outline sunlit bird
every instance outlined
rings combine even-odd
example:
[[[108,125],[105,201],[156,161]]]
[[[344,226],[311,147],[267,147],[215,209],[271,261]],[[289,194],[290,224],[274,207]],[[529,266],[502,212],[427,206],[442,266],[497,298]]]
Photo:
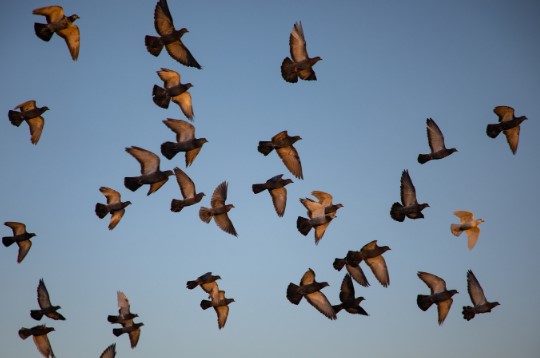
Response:
[[[294,25],[289,38],[290,52],[292,58],[286,57],[283,61],[281,67],[281,73],[284,80],[291,83],[296,83],[299,77],[303,80],[317,80],[313,67],[318,61],[322,60],[319,56],[312,58],[308,56],[303,28],[301,22],[297,21]]]
[[[213,288],[217,286],[217,285],[216,281],[222,278],[218,275],[212,275],[212,272],[208,272],[193,280],[187,281],[186,286],[187,288],[191,290],[199,286],[207,293],[210,294]]]
[[[287,190],[285,186],[294,182],[290,179],[283,179],[283,174],[279,174],[267,180],[265,183],[255,184],[252,185],[252,189],[253,193],[257,194],[265,190],[267,190],[271,196],[274,208],[278,216],[281,217],[283,216],[286,208],[287,198]]]
[[[19,248],[18,253],[17,262],[20,264],[28,253],[32,245],[30,239],[37,235],[34,233],[27,233],[25,224],[17,222],[5,222],[4,224],[12,229],[13,236],[6,236],[2,238],[2,243],[7,247],[11,246],[13,243],[17,243]]]
[[[224,181],[217,186],[211,198],[211,208],[201,207],[199,211],[199,217],[204,223],[209,223],[213,217],[218,227],[224,231],[234,236],[238,236],[233,224],[228,215],[228,212],[235,206],[232,204],[226,204],[228,183]]]
[[[101,353],[100,358],[114,358],[116,355],[116,344],[114,343],[110,345]]]
[[[132,203],[129,201],[122,202],[120,193],[113,189],[106,187],[100,187],[100,192],[105,196],[107,200],[107,204],[96,203],[95,212],[97,216],[102,220],[107,214],[111,213],[111,218],[108,226],[109,230],[113,230],[121,220],[125,212],[125,208]]]
[[[54,33],[56,33],[64,39],[67,45],[72,58],[75,62],[78,58],[80,43],[80,32],[78,26],[73,23],[80,17],[76,14],[66,17],[64,14],[63,8],[59,6],[48,6],[33,10],[33,14],[46,16],[47,24],[35,23],[34,26],[35,32],[38,37],[44,41],[49,41]]]
[[[426,203],[420,204],[417,201],[415,189],[407,169],[402,172],[400,189],[401,199],[401,203],[396,202],[391,206],[390,215],[395,221],[403,222],[405,218],[414,219],[424,218],[422,210],[430,205]]]
[[[200,202],[205,195],[203,192],[197,193],[196,190],[195,185],[191,178],[184,172],[180,168],[176,167],[174,171],[177,182],[180,188],[181,193],[183,197],[183,200],[177,199],[171,199],[171,211],[176,212],[180,212],[184,207],[193,205]]]
[[[464,306],[462,313],[464,318],[468,321],[474,318],[476,314],[492,312],[490,311],[501,303],[497,302],[489,302],[486,298],[482,288],[480,284],[475,276],[470,269],[467,273],[467,285],[469,295],[472,302],[474,306]]]
[[[312,191],[312,195],[316,197],[318,201],[307,198],[302,198],[298,200],[306,207],[309,219],[299,216],[297,219],[297,228],[300,233],[305,236],[309,233],[312,228],[315,228],[315,244],[318,244],[322,238],[329,224],[336,216],[336,211],[344,205],[340,204],[332,204],[333,196],[327,193],[320,191]]]
[[[136,177],[124,177],[124,183],[125,187],[132,191],[135,191],[143,185],[147,184],[151,185],[147,194],[148,196],[159,189],[168,181],[168,177],[174,174],[172,170],[160,171],[160,158],[155,154],[145,149],[135,146],[124,149],[138,161],[141,167],[141,175]]]
[[[419,154],[417,159],[420,164],[423,164],[431,160],[435,160],[442,159],[450,155],[455,152],[457,152],[457,148],[453,148],[447,149],[445,146],[443,133],[433,119],[429,118],[426,120],[427,130],[427,135],[430,148],[431,152],[427,154]]]
[[[204,144],[209,141],[205,138],[195,138],[195,129],[194,125],[183,120],[171,119],[169,118],[163,122],[166,126],[176,134],[176,142],[167,141],[161,144],[161,152],[167,159],[171,160],[178,152],[185,152],[185,161],[186,167],[189,167],[195,159],[201,150]]]
[[[417,295],[417,304],[420,309],[424,311],[430,308],[432,304],[436,304],[438,311],[438,321],[439,325],[442,325],[447,316],[453,302],[452,296],[459,292],[456,290],[447,290],[445,281],[441,278],[435,275],[425,272],[418,272],[418,277],[429,287],[431,291],[430,295]]]
[[[360,251],[349,250],[344,258],[336,258],[333,263],[333,267],[338,271],[345,267],[350,275],[356,282],[362,286],[367,287],[370,285],[360,265],[362,258]]]
[[[464,211],[454,211],[454,213],[460,220],[460,224],[451,224],[450,228],[453,235],[459,237],[463,231],[468,235],[468,249],[472,250],[476,244],[479,237],[480,231],[479,225],[486,220],[482,219],[474,219],[474,215],[472,212]]]
[[[38,325],[31,328],[21,328],[18,332],[20,337],[24,340],[31,336],[38,350],[44,357],[49,358],[55,358],[55,356],[48,338],[48,333],[56,330],[52,327],[47,327],[44,325]]]
[[[217,315],[218,327],[220,330],[225,326],[229,313],[229,304],[235,302],[235,299],[225,297],[225,291],[219,289],[216,284],[212,289],[209,295],[210,300],[201,300],[200,306],[204,310],[208,309],[209,307],[213,307]]]
[[[369,243],[363,246],[360,252],[362,259],[370,268],[372,272],[382,286],[387,287],[390,283],[389,275],[387,265],[383,255],[387,251],[391,249],[387,246],[377,246],[377,240],[374,240]]]
[[[304,296],[308,302],[321,313],[331,320],[337,319],[337,317],[332,306],[325,295],[320,291],[325,287],[330,285],[326,282],[317,282],[315,279],[315,273],[310,267],[302,277],[299,286],[291,282],[287,288],[286,297],[293,304],[298,305]]]
[[[42,319],[43,315],[54,320],[65,320],[65,317],[61,314],[57,312],[61,307],[52,305],[48,291],[46,287],[43,279],[40,279],[37,289],[37,299],[40,309],[38,310],[31,310],[30,313],[31,317],[38,321]]]
[[[141,323],[134,323],[133,320],[134,318],[138,317],[138,314],[131,313],[129,301],[123,292],[117,290],[117,300],[119,309],[118,312],[119,312],[118,316],[110,315],[106,319],[111,323],[117,323],[122,325],[122,328],[113,328],[113,334],[117,337],[125,333],[129,336],[131,348],[135,348],[139,340],[140,334],[140,328],[145,324]]]
[[[299,155],[296,149],[293,145],[297,141],[303,139],[299,136],[289,136],[287,131],[282,131],[272,137],[270,141],[259,141],[258,148],[259,152],[266,156],[275,149],[278,155],[281,159],[288,170],[296,177],[300,179],[303,179],[302,167]]]
[[[194,86],[190,83],[182,84],[180,75],[178,72],[164,68],[163,68],[157,72],[158,76],[164,81],[164,88],[157,85],[154,85],[152,92],[153,100],[155,104],[162,108],[167,109],[171,100],[178,105],[183,113],[188,119],[193,120],[194,118],[194,114],[192,106],[192,101],[191,94],[187,91]]]
[[[19,127],[24,120],[28,124],[30,131],[31,139],[31,143],[35,145],[37,144],[41,136],[44,126],[45,121],[41,114],[50,109],[47,106],[39,107],[36,106],[36,100],[29,100],[15,107],[15,109],[19,109],[19,111],[9,110],[8,115],[10,122],[15,126]]]

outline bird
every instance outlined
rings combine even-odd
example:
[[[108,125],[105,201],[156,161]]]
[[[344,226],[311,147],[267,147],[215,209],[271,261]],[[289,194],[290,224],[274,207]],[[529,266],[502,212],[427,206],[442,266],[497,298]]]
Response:
[[[52,327],[47,327],[44,325],[38,325],[31,328],[27,328],[23,327],[18,331],[19,336],[25,341],[31,335],[38,350],[44,357],[49,358],[55,358],[55,356],[48,338],[48,333],[56,330]]]
[[[218,275],[212,275],[212,272],[208,272],[195,279],[195,280],[188,281],[187,280],[186,287],[191,290],[198,286],[200,286],[206,293],[210,294],[213,288],[217,285],[216,281],[222,278]]]
[[[132,191],[136,191],[140,187],[145,184],[150,184],[150,187],[147,196],[157,191],[160,188],[168,181],[168,177],[174,174],[172,170],[160,171],[160,160],[157,155],[145,149],[136,146],[132,146],[124,149],[139,162],[141,169],[141,176],[133,177],[124,177],[124,183],[125,187]]]
[[[192,106],[192,101],[191,94],[187,91],[194,86],[190,83],[182,84],[180,75],[178,72],[165,68],[163,68],[157,72],[158,76],[164,81],[164,88],[157,85],[154,85],[152,92],[153,100],[156,105],[162,108],[167,109],[171,100],[178,105],[185,116],[190,120],[194,120],[194,114]]]
[[[308,198],[302,198],[298,200],[306,207],[309,220],[301,216],[298,216],[297,221],[297,228],[299,232],[305,236],[310,232],[311,228],[315,227],[315,244],[318,244],[322,238],[329,224],[336,216],[336,211],[344,205],[340,204],[332,204],[333,196],[327,193],[320,191],[312,191],[311,194],[317,198],[318,202]]]
[[[487,135],[491,138],[496,138],[502,130],[505,135],[508,143],[513,154],[516,154],[519,142],[520,124],[524,121],[528,119],[526,116],[515,117],[513,108],[508,106],[498,106],[493,109],[493,112],[499,117],[499,123],[495,124],[488,124],[486,130]]]
[[[286,208],[287,198],[287,190],[285,186],[294,182],[290,179],[283,179],[283,174],[279,174],[269,179],[264,183],[252,185],[252,190],[255,195],[265,190],[267,190],[271,196],[274,208],[276,212],[279,217],[283,217]]]
[[[285,130],[273,136],[270,141],[259,141],[258,150],[261,153],[266,156],[275,149],[278,155],[281,159],[288,170],[298,179],[303,179],[302,165],[297,151],[293,145],[297,141],[303,139],[299,136],[289,136],[287,131]]]
[[[209,141],[205,138],[195,138],[195,128],[191,123],[181,120],[168,118],[162,122],[176,134],[176,142],[172,142],[168,141],[161,144],[161,152],[163,156],[170,160],[179,152],[185,152],[185,159],[186,167],[189,167],[198,155],[204,144]]]
[[[156,5],[154,13],[154,23],[156,31],[160,36],[156,36],[145,35],[145,44],[148,52],[156,57],[161,53],[163,46],[164,46],[171,57],[183,65],[200,69],[202,68],[185,45],[183,43],[181,39],[184,34],[190,31],[184,27],[178,30],[175,29],[172,16],[171,14],[166,0],[159,0]]]
[[[465,211],[454,211],[454,215],[456,215],[460,220],[460,224],[451,224],[450,228],[453,235],[457,237],[461,235],[462,232],[465,232],[468,236],[468,249],[471,250],[474,248],[478,239],[480,232],[479,224],[485,221],[485,220],[481,218],[475,220],[473,212]]]
[[[17,262],[20,264],[28,253],[32,245],[31,238],[37,235],[34,233],[28,233],[26,230],[26,225],[22,223],[18,222],[5,222],[4,224],[12,229],[13,236],[7,236],[2,238],[2,242],[7,248],[11,245],[16,242],[19,248],[18,253]]]
[[[491,312],[492,309],[501,304],[498,302],[489,302],[486,298],[482,288],[474,274],[471,270],[468,270],[467,275],[467,286],[469,295],[472,302],[474,306],[464,306],[462,313],[464,318],[468,321],[474,318],[476,314]]]
[[[129,337],[130,341],[131,348],[133,349],[137,346],[140,336],[140,327],[144,326],[144,323],[140,322],[141,323],[133,323],[133,321],[131,325],[124,325],[123,327],[119,328],[114,328],[113,330],[113,334],[117,337],[125,333],[127,333]]]
[[[302,235],[306,236],[310,232],[312,228],[315,228],[315,244],[317,245],[322,238],[324,234],[326,229],[331,221],[336,217],[335,214],[327,214],[318,216],[308,219],[298,215],[296,225],[298,230]]]
[[[47,288],[42,277],[39,282],[37,289],[37,299],[40,309],[38,310],[31,310],[30,313],[31,317],[39,321],[44,315],[54,320],[65,320],[65,317],[61,314],[56,311],[62,307],[52,305]]]
[[[199,217],[204,222],[208,224],[213,217],[218,227],[224,231],[234,236],[238,236],[233,224],[228,215],[228,212],[235,206],[232,204],[226,204],[228,184],[226,180],[217,186],[214,191],[211,200],[211,208],[201,207],[199,211]]]
[[[116,355],[116,344],[114,343],[110,345],[101,353],[100,358],[114,358]]]
[[[374,240],[363,246],[360,252],[362,259],[370,268],[372,272],[377,279],[383,287],[387,287],[390,283],[389,275],[385,259],[382,255],[391,248],[387,246],[381,246],[383,247],[377,245],[377,240]]]
[[[318,202],[316,202],[309,198],[304,198],[299,201],[305,206],[308,211],[307,213],[310,218],[318,215],[314,215],[314,212],[320,211],[321,205],[324,209],[324,214],[333,214],[337,212],[337,210],[343,207],[343,204],[333,204],[333,198],[331,194],[321,191],[312,191],[310,194],[317,198]]]
[[[181,193],[183,197],[183,200],[176,199],[172,199],[171,204],[170,210],[174,212],[180,212],[184,207],[193,205],[200,202],[205,195],[203,192],[197,193],[196,192],[195,184],[189,176],[179,168],[175,166],[174,171]]]
[[[298,305],[304,296],[308,302],[321,313],[331,320],[337,319],[337,317],[332,306],[325,295],[320,291],[325,287],[330,285],[326,282],[317,282],[315,279],[315,273],[310,267],[302,277],[299,286],[291,282],[287,288],[286,297],[293,304]]]
[[[390,215],[395,221],[403,222],[405,218],[414,219],[424,218],[422,210],[430,205],[426,203],[420,204],[417,201],[415,189],[407,169],[402,172],[400,189],[401,197],[401,203],[396,202],[391,206]]]
[[[339,297],[341,304],[331,306],[336,314],[343,309],[348,312],[352,314],[359,314],[368,316],[368,313],[359,305],[365,299],[361,296],[359,297],[355,297],[355,292],[352,280],[350,275],[346,274],[342,281]]]
[[[41,136],[44,126],[45,122],[42,114],[49,109],[47,106],[37,107],[35,100],[30,100],[16,106],[14,109],[18,109],[21,111],[9,110],[8,115],[10,122],[15,126],[19,127],[22,122],[26,121],[29,127],[30,131],[31,139],[31,143],[35,145],[37,144]]]
[[[430,295],[423,295],[419,294],[417,297],[417,305],[423,312],[430,308],[432,304],[436,304],[438,311],[438,321],[439,325],[442,325],[447,316],[453,302],[452,296],[459,292],[456,290],[447,290],[445,281],[441,278],[433,274],[425,272],[418,272],[417,274],[420,279],[429,287],[431,291]]]
[[[118,337],[126,332],[129,336],[131,348],[135,348],[138,342],[140,334],[140,328],[145,324],[141,323],[134,323],[133,320],[134,318],[138,317],[138,314],[131,313],[129,301],[126,296],[122,291],[117,291],[117,300],[119,309],[118,312],[119,312],[118,316],[110,315],[106,319],[111,323],[117,323],[122,325],[122,328],[113,328],[113,334]]]
[[[213,307],[217,315],[218,327],[221,330],[225,325],[228,317],[229,311],[229,304],[236,301],[232,298],[225,298],[225,291],[219,289],[216,284],[212,289],[209,295],[210,300],[201,300],[200,306],[204,310],[208,309],[209,307]]]
[[[432,160],[442,159],[450,155],[455,152],[457,152],[457,148],[453,148],[447,149],[445,146],[443,133],[441,131],[438,126],[432,118],[428,118],[426,121],[427,129],[427,135],[431,153],[427,154],[419,154],[417,159],[420,164],[424,164],[429,161]]]
[[[333,267],[338,271],[339,271],[345,266],[347,270],[350,275],[356,282],[362,286],[366,287],[370,286],[370,285],[360,265],[362,258],[360,251],[349,250],[344,258],[336,258],[333,263]]]
[[[97,216],[102,220],[106,215],[110,213],[111,217],[110,222],[108,226],[109,230],[113,230],[121,220],[125,212],[126,207],[132,204],[131,201],[122,202],[120,193],[115,190],[108,187],[100,187],[99,189],[102,194],[107,198],[107,204],[96,203],[95,212]]]
[[[47,24],[37,23],[34,24],[34,29],[37,36],[44,41],[49,41],[54,33],[56,33],[65,40],[72,58],[75,62],[78,58],[80,45],[80,32],[78,26],[73,23],[80,17],[76,14],[66,17],[61,6],[47,6],[33,10],[33,14],[46,16]]]
[[[297,21],[294,25],[289,38],[290,52],[292,58],[286,57],[283,61],[281,67],[281,73],[284,80],[290,83],[296,83],[299,77],[303,80],[317,80],[316,75],[312,67],[319,61],[322,60],[319,56],[312,58],[308,56],[303,28],[301,22]]]

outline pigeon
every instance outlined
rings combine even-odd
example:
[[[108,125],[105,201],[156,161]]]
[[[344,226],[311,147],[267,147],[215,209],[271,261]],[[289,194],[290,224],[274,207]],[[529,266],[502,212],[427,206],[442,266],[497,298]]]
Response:
[[[209,296],[211,300],[202,300],[200,304],[201,308],[204,310],[208,309],[209,307],[213,307],[217,315],[218,327],[221,330],[225,325],[228,317],[229,311],[229,304],[235,302],[235,299],[225,297],[225,291],[219,289],[217,285],[212,288]]]
[[[390,283],[388,271],[386,263],[384,258],[382,254],[391,249],[387,246],[381,246],[383,247],[377,245],[377,240],[374,240],[369,243],[363,246],[360,252],[362,259],[370,268],[374,275],[383,287],[387,287]]]
[[[161,188],[168,180],[169,176],[173,175],[173,170],[161,171],[160,168],[160,158],[155,154],[142,148],[135,146],[124,149],[140,163],[141,167],[141,176],[135,177],[124,177],[124,183],[125,187],[132,191],[136,191],[140,187],[145,184],[151,184],[147,195],[149,195]]]
[[[125,333],[127,333],[129,336],[131,348],[135,348],[138,342],[140,335],[140,328],[145,324],[141,323],[134,323],[132,319],[139,316],[130,312],[130,307],[129,302],[127,298],[123,292],[117,290],[117,298],[119,309],[119,316],[108,315],[107,320],[112,323],[118,323],[123,326],[120,328],[115,328],[112,330],[114,335],[118,337],[119,336]]]
[[[47,106],[39,107],[36,106],[36,100],[29,100],[15,107],[15,109],[20,109],[20,112],[12,110],[9,110],[8,115],[10,121],[13,125],[18,127],[24,121],[26,121],[30,129],[31,143],[35,145],[38,143],[44,127],[44,119],[41,115],[46,111],[50,109]]]
[[[259,141],[258,150],[261,153],[266,156],[275,149],[277,153],[289,171],[296,177],[303,180],[302,168],[300,158],[297,151],[293,145],[295,142],[302,139],[300,136],[294,136],[292,137],[288,135],[287,131],[283,131],[272,137],[271,141]]]
[[[349,250],[345,258],[341,259],[340,258],[336,258],[333,263],[333,267],[338,271],[339,271],[345,266],[347,270],[350,275],[356,282],[362,286],[366,287],[370,286],[370,285],[360,265],[362,259],[362,255],[359,251],[355,251]]]
[[[78,26],[73,23],[80,17],[76,14],[66,17],[64,14],[63,8],[59,6],[48,6],[33,10],[33,14],[46,16],[47,24],[35,23],[34,27],[36,35],[43,41],[49,41],[54,33],[56,33],[64,39],[67,45],[73,60],[76,61],[78,58],[80,43],[80,32]]]
[[[324,208],[324,214],[332,214],[336,213],[338,209],[342,208],[344,206],[341,204],[333,204],[333,197],[328,193],[321,191],[312,191],[311,194],[318,199],[318,203],[313,200],[308,198],[300,199],[300,202],[305,206],[308,211],[308,217],[312,218],[317,215],[312,214],[319,211],[321,206]]]
[[[131,201],[122,202],[120,193],[110,188],[106,187],[100,187],[100,192],[104,194],[107,199],[107,204],[96,203],[95,212],[97,216],[102,220],[107,214],[111,213],[111,219],[108,227],[111,231],[115,228],[122,218],[125,212],[125,208],[129,205],[131,205]]]
[[[190,290],[196,288],[194,287],[200,286],[206,293],[210,294],[213,288],[217,286],[217,284],[215,281],[220,279],[222,278],[218,275],[212,275],[212,272],[208,272],[191,281],[187,281],[186,286]]]
[[[114,358],[116,355],[116,344],[114,343],[110,345],[101,353],[100,358]]]
[[[431,153],[427,154],[418,154],[418,163],[423,164],[431,160],[443,159],[458,150],[455,148],[446,149],[444,141],[444,137],[441,131],[438,126],[432,118],[428,118],[426,121],[427,127],[427,135]]]
[[[136,323],[130,322],[133,324],[129,325],[124,325],[123,327],[119,328],[114,328],[113,330],[113,334],[117,337],[125,333],[127,333],[129,337],[130,341],[131,348],[133,349],[137,346],[140,336],[140,327],[144,326],[144,323]]]
[[[253,184],[252,189],[253,193],[257,194],[267,189],[272,199],[273,205],[276,212],[279,217],[283,217],[286,208],[287,196],[287,190],[285,186],[294,182],[290,179],[282,179],[283,174],[279,174],[269,179],[264,183],[260,184]]]
[[[182,200],[176,199],[172,199],[171,204],[171,211],[176,212],[180,212],[184,207],[193,205],[200,202],[205,195],[203,192],[196,193],[195,185],[191,178],[184,172],[180,168],[176,167],[174,171],[181,193],[184,199]]]
[[[55,356],[48,338],[48,333],[56,330],[51,327],[47,327],[44,325],[38,325],[31,328],[26,328],[22,327],[18,333],[20,337],[25,341],[31,335],[38,350],[44,357],[49,358],[55,358]]]
[[[476,314],[491,312],[492,309],[501,304],[498,302],[488,302],[484,294],[483,290],[473,272],[470,269],[467,273],[468,292],[474,307],[468,306],[464,306],[462,313],[464,318],[468,321],[474,318]]]
[[[217,186],[211,198],[211,208],[201,207],[199,211],[199,215],[200,219],[208,224],[213,217],[215,222],[219,228],[228,233],[237,237],[238,235],[227,213],[235,206],[232,204],[226,204],[228,183],[224,181]]]
[[[348,312],[353,314],[369,315],[359,304],[364,300],[364,297],[355,297],[355,292],[352,280],[350,275],[346,274],[342,282],[339,296],[341,303],[337,305],[333,305],[332,308],[336,314],[343,309]]]
[[[291,32],[289,41],[291,58],[287,57],[283,60],[281,67],[281,73],[284,80],[290,83],[296,83],[299,77],[303,80],[317,80],[316,75],[312,67],[319,61],[323,59],[319,57],[310,58],[307,53],[305,37],[301,22],[300,21],[295,23]]]
[[[495,124],[488,124],[486,131],[487,135],[492,138],[496,138],[502,130],[505,135],[508,143],[513,154],[515,155],[517,151],[519,141],[520,125],[524,120],[528,120],[526,116],[514,117],[514,108],[507,106],[496,106],[493,111],[499,118],[499,123]]]
[[[485,221],[485,220],[481,218],[475,220],[473,212],[463,211],[454,211],[454,213],[460,220],[460,224],[451,224],[450,228],[453,235],[460,236],[462,232],[466,232],[468,236],[468,249],[471,250],[474,248],[478,239],[480,232],[479,224]]]
[[[297,216],[297,228],[300,233],[305,236],[310,232],[312,228],[315,228],[315,244],[317,245],[322,238],[324,234],[326,229],[331,221],[335,218],[335,214],[329,214],[327,215],[323,215],[317,216],[311,219],[308,219],[301,216]]]
[[[176,142],[172,142],[168,141],[163,143],[161,146],[161,152],[166,158],[170,160],[179,152],[185,152],[185,157],[186,167],[190,166],[197,156],[205,143],[208,142],[206,138],[195,138],[195,128],[192,124],[185,121],[167,118],[169,119],[163,121],[164,124],[176,134]]]
[[[299,216],[297,219],[297,228],[302,235],[307,235],[312,228],[315,227],[315,243],[317,244],[322,238],[329,224],[336,216],[336,211],[344,205],[340,204],[332,204],[333,197],[329,194],[321,191],[312,191],[312,195],[316,197],[319,201],[317,202],[308,198],[301,198],[300,201],[306,208],[309,219]]]
[[[302,277],[299,286],[293,283],[290,283],[287,288],[286,297],[293,304],[298,305],[303,297],[305,297],[307,301],[321,313],[331,320],[337,319],[337,317],[332,306],[325,295],[320,290],[330,285],[326,282],[319,282],[315,281],[315,273],[310,267]]]
[[[27,233],[25,224],[17,222],[6,222],[3,224],[11,228],[13,232],[13,236],[7,236],[2,238],[2,242],[7,248],[11,245],[16,242],[19,248],[18,253],[17,262],[21,263],[29,251],[32,245],[30,239],[37,235],[34,233]]]
[[[414,219],[425,218],[421,211],[430,205],[426,203],[418,204],[416,197],[416,191],[411,179],[407,170],[404,170],[401,177],[401,203],[396,202],[391,206],[390,215],[395,221],[403,222],[405,218]]]
[[[438,321],[439,325],[442,325],[450,309],[453,302],[452,296],[459,292],[456,290],[447,290],[445,281],[441,278],[435,275],[425,272],[418,272],[418,277],[429,287],[431,291],[430,295],[417,295],[417,305],[423,312],[430,308],[432,304],[436,303],[438,310]]]
[[[186,66],[193,67],[200,69],[202,68],[185,45],[183,43],[181,39],[183,35],[189,31],[185,27],[178,30],[175,29],[172,16],[169,10],[168,5],[166,0],[159,0],[156,5],[154,13],[154,25],[159,37],[146,35],[145,38],[145,44],[149,53],[157,57],[161,52],[163,46],[165,46],[170,56],[177,61]]]
[[[193,120],[194,116],[192,105],[192,101],[190,93],[189,94],[188,89],[194,86],[190,83],[182,84],[181,81],[180,74],[170,69],[163,68],[159,71],[157,71],[158,76],[164,81],[164,88],[157,85],[154,85],[152,93],[154,103],[162,108],[167,109],[171,100],[178,105],[183,113],[188,119]]]
[[[51,303],[48,291],[46,287],[43,279],[40,279],[37,289],[37,298],[40,309],[38,310],[31,310],[30,313],[31,317],[39,321],[44,315],[54,320],[65,320],[64,316],[56,311],[62,307],[58,306],[53,306]]]

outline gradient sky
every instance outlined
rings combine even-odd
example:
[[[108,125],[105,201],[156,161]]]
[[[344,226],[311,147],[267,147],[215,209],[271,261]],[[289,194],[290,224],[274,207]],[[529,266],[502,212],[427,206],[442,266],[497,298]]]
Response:
[[[423,357],[537,357],[540,353],[538,322],[540,232],[538,226],[540,131],[539,3],[534,1],[342,1],[338,2],[288,1],[168,1],[176,26],[191,30],[182,39],[204,69],[185,68],[163,52],[157,59],[145,50],[144,35],[154,35],[153,16],[156,0],[135,1],[58,1],[68,15],[78,13],[81,38],[79,61],[73,63],[63,40],[55,35],[48,44],[35,36],[32,23],[45,21],[31,10],[53,4],[40,1],[14,1],[0,5],[1,88],[0,160],[4,168],[0,193],[1,221],[21,221],[37,236],[23,264],[16,264],[16,247],[0,247],[0,357],[39,357],[34,343],[19,339],[17,329],[37,325],[28,312],[37,307],[36,286],[43,277],[54,304],[61,305],[66,321],[43,320],[57,330],[48,335],[57,357],[97,358],[110,343],[117,342],[118,357],[324,357],[341,355]],[[184,118],[177,105],[161,110],[151,100],[152,85],[161,83],[155,72],[163,67],[179,71],[183,82],[191,82],[196,134],[209,140],[187,172],[206,196],[199,205],[170,213],[170,200],[181,196],[174,178],[148,198],[146,186],[132,193],[123,186],[123,177],[139,175],[139,165],[123,148],[136,145],[158,153],[160,144],[175,137],[161,120]],[[284,297],[288,282],[297,282],[310,266],[329,286],[322,291],[336,304],[343,275],[332,268],[333,259],[374,240],[393,249],[385,254],[392,284],[384,289],[367,269],[371,287],[354,286],[369,317],[341,313],[331,322],[303,300],[297,307]],[[330,192],[343,207],[318,246],[296,230],[296,218],[306,212],[298,200],[315,190]],[[280,63],[289,53],[288,39],[293,23],[302,20],[310,55],[324,58],[315,67],[318,81],[289,84],[280,77]],[[215,312],[200,310],[203,290],[187,290],[184,283],[208,271],[221,275],[220,288],[234,299],[226,327],[218,331]],[[444,324],[438,327],[435,307],[424,313],[416,306],[416,294],[430,292],[416,276],[417,271],[428,271],[445,278],[448,288],[460,291]],[[296,145],[302,161],[305,180],[293,178],[274,153],[266,157],[257,152],[257,143],[283,130],[303,138]],[[237,239],[198,219],[198,207],[208,206],[213,189],[225,179],[229,182],[228,201],[236,206],[229,214],[239,234]],[[124,291],[144,325],[138,346],[132,351],[127,336],[114,337],[105,316],[117,312],[116,290]],[[397,223],[388,216],[391,204],[399,199],[399,183],[402,170],[409,169],[420,202],[429,202],[424,219]],[[493,107],[507,104],[530,119],[522,124],[518,155],[512,155],[504,137],[492,139],[485,134],[486,124],[497,122]],[[39,145],[30,144],[28,126],[13,127],[6,112],[30,98],[50,108]],[[101,220],[93,213],[96,202],[104,202],[99,186],[115,187],[132,204],[115,230],[107,230],[108,219]],[[491,312],[465,322],[460,310],[471,303],[466,288],[466,271],[472,269],[490,300],[502,303]],[[447,146],[460,150],[444,160],[418,165],[417,154],[429,152],[424,121],[431,116],[444,132]],[[253,194],[250,186],[282,173],[295,182],[287,187],[289,198],[284,218],[277,218],[268,193]],[[449,231],[454,210],[468,210],[485,219],[477,246],[469,252],[465,236],[456,238]],[[161,169],[185,168],[183,154],[170,161],[162,158]],[[1,237],[12,232],[2,225]]]

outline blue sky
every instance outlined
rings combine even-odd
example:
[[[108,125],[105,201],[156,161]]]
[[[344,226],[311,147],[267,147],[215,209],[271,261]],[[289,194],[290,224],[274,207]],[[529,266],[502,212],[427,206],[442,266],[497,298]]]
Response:
[[[0,248],[0,284],[2,288],[0,355],[8,357],[38,357],[34,343],[18,338],[18,328],[36,325],[28,311],[37,308],[36,286],[43,277],[53,302],[62,306],[63,322],[44,320],[56,329],[49,337],[57,357],[97,357],[110,343],[117,342],[118,357],[178,356],[205,357],[218,353],[226,357],[319,357],[340,354],[375,356],[455,357],[538,356],[537,308],[540,241],[535,208],[540,197],[539,140],[540,49],[538,44],[540,4],[532,1],[411,1],[344,1],[340,2],[232,1],[168,2],[176,26],[191,30],[182,39],[204,69],[185,68],[163,52],[157,59],[145,50],[144,35],[154,35],[153,16],[155,2],[61,1],[66,13],[80,15],[81,47],[78,62],[72,62],[64,41],[55,35],[48,44],[35,36],[32,23],[45,20],[31,11],[51,3],[28,1],[0,5],[0,41],[4,49],[0,69],[3,114],[0,158],[4,168],[0,198],[2,221],[21,221],[37,236],[23,264],[16,264],[16,248]],[[170,199],[181,197],[175,179],[147,198],[145,187],[134,193],[123,187],[123,177],[138,175],[140,166],[123,148],[136,145],[158,153],[161,143],[175,138],[162,119],[185,119],[177,105],[165,110],[152,103],[151,86],[161,83],[155,72],[163,67],[179,71],[183,82],[191,82],[196,134],[209,140],[187,173],[206,196],[200,204],[177,213],[170,212]],[[298,307],[289,303],[284,295],[289,282],[297,282],[310,266],[329,285],[323,292],[336,304],[343,275],[332,268],[333,259],[374,240],[393,249],[385,254],[391,282],[385,289],[367,272],[371,287],[354,286],[369,317],[340,314],[335,322],[327,319],[303,301]],[[314,190],[328,191],[343,207],[318,246],[296,231],[296,218],[306,212],[298,200]],[[315,67],[318,81],[288,84],[280,76],[280,63],[289,53],[288,39],[293,23],[301,19],[310,55],[324,58]],[[449,288],[460,291],[443,326],[438,327],[435,308],[423,313],[416,305],[416,295],[429,290],[415,275],[420,270],[444,277]],[[184,283],[208,271],[221,275],[220,288],[234,299],[226,327],[219,331],[214,312],[200,310],[203,290],[187,290]],[[257,143],[283,130],[303,138],[296,146],[302,161],[305,180],[294,179],[274,153],[266,157],[257,152]],[[229,182],[228,201],[236,206],[229,215],[239,234],[237,239],[198,219],[198,206],[208,206],[213,189],[225,179]],[[105,316],[116,313],[116,290],[124,291],[144,325],[138,347],[132,351],[126,336],[115,338]],[[522,125],[518,155],[512,155],[504,137],[488,139],[485,125],[497,122],[493,107],[507,104],[530,119]],[[399,182],[402,170],[409,169],[420,202],[428,202],[424,220],[396,222],[389,217],[390,206],[399,199]],[[31,145],[27,125],[16,128],[8,122],[7,111],[30,98],[47,107],[44,132],[37,146]],[[133,203],[112,233],[94,213],[95,202],[104,202],[99,186],[113,187]],[[468,322],[462,318],[461,307],[470,303],[466,288],[466,271],[472,269],[489,299],[502,305]],[[253,194],[250,186],[282,173],[292,180],[285,217],[277,218],[268,193]],[[468,210],[485,219],[476,248],[468,252],[465,237],[454,238],[449,230],[454,210]],[[429,152],[424,121],[433,117],[445,135],[446,145],[460,150],[444,160],[418,165],[417,154]],[[162,157],[161,169],[185,168],[181,154],[170,161]],[[12,233],[3,226],[2,237]]]

